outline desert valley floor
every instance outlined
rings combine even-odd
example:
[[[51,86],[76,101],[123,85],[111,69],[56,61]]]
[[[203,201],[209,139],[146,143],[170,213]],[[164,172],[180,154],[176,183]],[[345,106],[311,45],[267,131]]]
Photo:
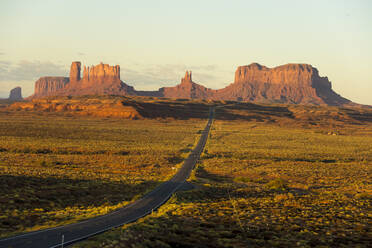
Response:
[[[371,236],[372,108],[358,106],[342,107],[277,104],[256,104],[244,102],[171,99],[152,97],[129,97],[111,96],[93,97],[82,96],[78,97],[55,97],[15,103],[2,102],[0,108],[0,239],[23,233],[76,222],[113,211],[134,201],[173,176],[196,144],[207,121],[210,107],[215,107],[215,116],[205,149],[188,182],[193,187],[176,192],[169,201],[151,214],[139,220],[96,236],[74,245],[76,247],[368,247],[372,241]]]

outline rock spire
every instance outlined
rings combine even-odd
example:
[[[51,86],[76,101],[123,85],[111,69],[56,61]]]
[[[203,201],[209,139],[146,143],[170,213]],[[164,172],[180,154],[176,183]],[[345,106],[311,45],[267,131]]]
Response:
[[[192,71],[186,71],[184,78],[181,79],[181,83],[191,83],[192,81]]]
[[[75,82],[80,80],[81,70],[81,62],[72,62],[70,70],[70,79],[69,77],[70,82]]]

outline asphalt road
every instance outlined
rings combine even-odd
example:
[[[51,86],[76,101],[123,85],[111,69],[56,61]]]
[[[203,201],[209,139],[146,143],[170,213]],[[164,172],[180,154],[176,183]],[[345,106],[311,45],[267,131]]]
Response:
[[[175,191],[181,187],[189,176],[205,146],[213,119],[213,108],[210,112],[209,120],[196,146],[192,151],[179,170],[169,181],[163,183],[140,199],[126,206],[108,214],[90,219],[80,222],[59,227],[42,230],[28,233],[0,240],[0,248],[10,248],[8,247],[21,248],[36,248],[51,247],[55,248],[69,245],[85,239],[92,236],[127,223],[133,222],[140,218],[149,214],[167,201]],[[62,236],[64,240],[63,246],[62,245]]]

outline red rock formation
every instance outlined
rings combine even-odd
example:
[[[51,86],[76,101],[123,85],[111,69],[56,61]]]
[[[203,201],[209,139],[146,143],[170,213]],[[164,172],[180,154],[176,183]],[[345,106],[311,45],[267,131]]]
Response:
[[[307,64],[287,64],[273,68],[269,68],[255,63],[245,66],[241,66],[236,70],[234,83],[222,89],[214,90],[207,88],[192,81],[192,72],[187,71],[180,84],[173,87],[165,87],[161,88],[157,91],[137,91],[120,80],[120,66],[112,66],[102,63],[96,66],[84,67],[82,80],[80,77],[80,70],[81,66],[80,62],[73,62],[71,66],[70,78],[58,77],[48,77],[40,78],[35,84],[35,95],[32,97],[39,97],[55,95],[127,95],[150,96],[176,98],[208,99],[221,100],[250,101],[268,103],[318,104],[339,105],[349,103],[350,101],[340,96],[333,91],[327,77],[320,77],[317,69]]]
[[[14,88],[10,91],[9,100],[12,101],[19,101],[23,100],[21,87],[18,87]]]
[[[31,97],[39,97],[50,96],[55,95],[56,92],[64,88],[69,81],[69,78],[65,77],[42,77],[36,81],[35,84],[35,91],[33,96]]]
[[[185,76],[185,77],[181,79],[181,84],[178,85],[173,87],[164,87],[160,89],[159,90],[159,91],[163,97],[174,98],[181,98],[202,99],[211,98],[215,92],[215,90],[212,90],[205,87],[201,85],[197,84],[192,81],[192,72],[190,71],[186,71]]]
[[[81,62],[72,62],[70,72],[70,78],[60,77],[41,77],[35,84],[35,94],[29,98],[38,98],[47,96],[66,95],[104,95],[108,94],[113,95],[133,95],[134,91],[133,87],[128,86],[120,80],[120,68],[118,65],[112,66],[102,63],[96,66],[88,67],[84,66],[83,76],[82,80],[80,77],[81,69]]]
[[[303,64],[289,64],[276,67],[271,69],[261,65],[257,63],[253,63],[247,66],[242,66],[238,67],[235,73],[235,83],[240,82],[256,82],[278,84],[302,84],[310,81],[313,69],[311,65]]]
[[[248,101],[269,103],[317,104],[342,105],[350,102],[350,101],[336,94],[331,88],[331,84],[326,77],[320,77],[317,69],[307,64],[289,64],[280,66],[273,68],[268,68],[256,63],[238,67],[236,71],[234,83],[222,89],[216,90],[209,89],[192,81],[192,73],[187,71],[184,77],[179,85],[172,87],[166,87],[159,89],[158,94],[152,92],[152,96],[159,96],[171,98],[191,98],[221,100]],[[143,92],[136,92],[137,95],[150,95]]]
[[[83,73],[83,78],[88,81],[89,81],[89,67],[84,66]]]
[[[119,65],[113,66],[111,66],[107,64],[100,63],[99,65],[95,66],[88,67],[87,70],[84,66],[84,73],[83,80],[90,81],[94,81],[101,78],[115,78],[120,80],[120,67]]]
[[[72,62],[70,70],[70,82],[78,81],[80,80],[81,70],[81,62]]]
[[[212,98],[217,99],[247,101],[261,102],[274,103],[272,102],[283,103],[308,104],[321,104],[338,105],[348,103],[349,101],[336,94],[331,88],[331,84],[326,77],[320,77],[317,69],[307,64],[288,64],[272,68],[268,68],[256,63],[246,66],[241,66],[236,70],[234,83],[218,91]]]
[[[75,83],[71,82],[64,90],[56,93],[58,95],[108,95],[106,94],[115,95],[134,95],[134,88],[127,85],[120,80],[120,65],[112,66],[106,64],[100,63],[99,65],[88,67],[84,66],[83,73],[83,78]]]
[[[193,83],[192,82],[192,71],[186,71],[185,76],[185,77],[181,79],[181,84]]]
[[[99,65],[88,67],[84,66],[82,82],[81,86],[85,88],[95,86],[93,85],[100,84],[110,84],[113,82],[119,83],[121,82],[120,77],[120,67],[119,65],[113,66],[111,66],[107,64],[100,63]]]

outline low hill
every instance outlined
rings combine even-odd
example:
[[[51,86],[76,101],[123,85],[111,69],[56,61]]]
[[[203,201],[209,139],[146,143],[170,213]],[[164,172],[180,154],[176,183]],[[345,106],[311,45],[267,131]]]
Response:
[[[171,99],[163,98],[134,96],[130,97],[122,96],[76,96],[74,97],[52,97],[21,102],[9,103],[4,102],[0,111],[6,111],[10,113],[33,113],[47,115],[62,115],[133,119],[181,119],[206,118],[210,107],[215,106],[218,110],[218,114],[214,117],[218,120],[252,121],[258,124],[263,123],[272,124],[282,126],[299,126],[307,128],[325,128],[337,130],[336,133],[342,133],[342,128],[349,125],[359,126],[372,124],[372,108],[368,107],[348,107],[326,106],[281,104],[259,104],[244,102],[229,101],[207,100]]]

